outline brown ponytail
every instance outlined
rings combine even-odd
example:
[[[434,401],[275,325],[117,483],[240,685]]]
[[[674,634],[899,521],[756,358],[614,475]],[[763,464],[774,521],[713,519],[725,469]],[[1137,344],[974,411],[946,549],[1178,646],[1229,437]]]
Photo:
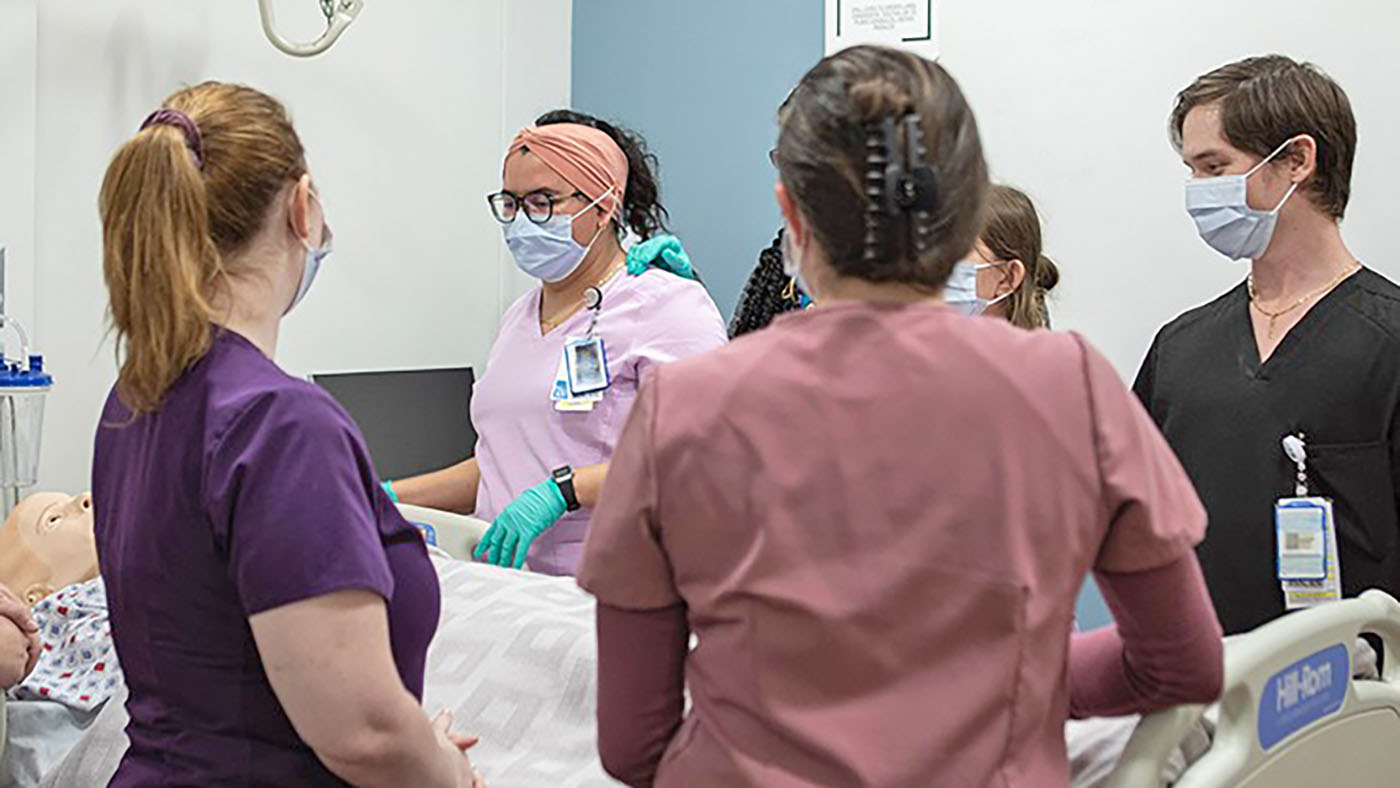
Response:
[[[1025,267],[1025,280],[1007,299],[1006,316],[1012,324],[1028,329],[1049,328],[1050,322],[1046,295],[1058,284],[1060,276],[1057,265],[1042,252],[1042,231],[1040,219],[1030,198],[1018,189],[998,183],[988,193],[986,220],[981,239],[996,261],[1020,260]]]
[[[180,91],[163,104],[189,117],[198,129],[199,151],[178,127],[157,124],[142,130],[120,148],[106,172],[99,199],[104,245],[104,274],[109,293],[109,317],[118,337],[118,392],[124,404],[136,415],[154,410],[173,383],[208,351],[217,317],[210,299],[229,274],[224,262],[258,233],[278,193],[306,171],[302,146],[280,102],[244,86],[210,82]]]

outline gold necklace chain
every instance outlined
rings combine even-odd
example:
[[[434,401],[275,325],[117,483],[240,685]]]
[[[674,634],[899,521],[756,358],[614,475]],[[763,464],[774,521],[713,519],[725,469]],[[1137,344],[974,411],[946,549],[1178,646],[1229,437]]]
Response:
[[[586,304],[582,296],[577,302],[561,313],[549,319],[540,319],[543,333],[548,334],[579,311]],[[598,283],[589,287],[601,288],[607,284],[613,279],[625,268],[626,262],[625,260],[611,267]]]
[[[1301,307],[1311,300],[1329,292],[1349,276],[1361,268],[1360,264],[1354,262],[1328,283],[1319,289],[1309,292],[1287,307],[1276,311],[1270,311],[1263,308],[1259,303],[1259,298],[1251,273],[1247,280],[1247,288],[1251,306],[1269,320],[1268,333],[1270,340],[1274,337],[1276,323],[1277,319]]]

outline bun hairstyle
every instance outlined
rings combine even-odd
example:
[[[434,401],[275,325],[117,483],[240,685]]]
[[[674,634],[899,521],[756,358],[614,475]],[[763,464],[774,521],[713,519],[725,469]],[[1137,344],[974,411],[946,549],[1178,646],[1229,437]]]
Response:
[[[644,139],[635,132],[609,123],[593,116],[569,110],[556,110],[544,114],[536,120],[535,125],[542,126],[565,123],[583,125],[605,133],[617,144],[627,158],[629,170],[622,209],[619,216],[613,220],[618,235],[622,236],[624,229],[629,230],[641,241],[668,232],[667,223],[669,214],[660,201],[659,185],[656,173],[658,162],[656,156],[651,153]]]
[[[779,314],[800,309],[800,292],[791,278],[784,273],[781,230],[772,243],[760,252],[758,262],[743,288],[729,328],[730,339],[767,327]]]
[[[882,47],[858,46],[826,58],[806,74],[779,111],[779,141],[774,156],[783,184],[813,228],[814,236],[838,274],[877,283],[896,282],[933,292],[943,288],[955,265],[969,253],[981,227],[988,174],[973,114],[954,79],[939,65],[907,52]]]
[[[174,93],[116,153],[105,174],[98,202],[103,230],[103,268],[109,295],[109,317],[118,339],[118,396],[134,416],[154,410],[170,386],[209,350],[216,318],[210,298],[228,272],[225,260],[256,236],[279,193],[307,172],[303,147],[282,104],[247,86],[208,82]]]
[[[991,188],[988,198],[986,222],[980,239],[997,261],[1021,260],[1025,268],[1025,281],[1007,299],[1007,318],[1015,325],[1026,329],[1050,328],[1050,319],[1047,304],[1047,294],[1056,287],[1060,279],[1059,267],[1043,253],[1041,221],[1030,198],[1018,189],[1004,185],[996,185]]]

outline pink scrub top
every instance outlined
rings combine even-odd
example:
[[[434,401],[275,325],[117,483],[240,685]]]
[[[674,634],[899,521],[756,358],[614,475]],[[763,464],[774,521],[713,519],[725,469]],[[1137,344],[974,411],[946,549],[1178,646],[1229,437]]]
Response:
[[[651,376],[619,445],[577,578],[603,605],[636,612],[683,606],[699,646],[683,658],[692,706],[659,763],[656,786],[1067,786],[1068,768],[1063,726],[1069,711],[1069,646],[1076,594],[1088,571],[1146,572],[1187,558],[1205,531],[1204,512],[1185,474],[1145,412],[1107,362],[1076,335],[1022,331],[1000,320],[963,317],[944,305],[841,304],[794,313],[705,357],[668,366]]]
[[[472,393],[472,422],[478,434],[476,453],[480,469],[476,516],[490,522],[518,495],[549,478],[552,470],[564,465],[579,468],[608,462],[636,397],[641,379],[655,365],[695,355],[723,346],[728,341],[724,321],[704,286],[655,268],[635,277],[622,272],[602,286],[603,298],[595,333],[604,340],[611,385],[600,402],[587,412],[559,412],[550,397],[567,340],[587,334],[590,311],[584,309],[544,336],[539,321],[541,289],[537,288],[517,300],[505,313],[485,371]],[[555,575],[574,574],[592,513],[585,509],[566,515],[532,544],[527,561],[532,570]]]

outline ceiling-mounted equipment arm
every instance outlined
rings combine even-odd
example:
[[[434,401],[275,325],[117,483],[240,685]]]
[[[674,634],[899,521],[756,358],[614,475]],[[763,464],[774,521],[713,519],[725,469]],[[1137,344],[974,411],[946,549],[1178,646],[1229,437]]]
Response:
[[[363,0],[321,0],[322,9],[327,18],[327,28],[321,37],[310,43],[294,43],[289,41],[277,31],[273,6],[274,0],[259,0],[262,27],[269,41],[281,51],[294,57],[310,57],[318,55],[329,49],[355,19],[363,7]]]

